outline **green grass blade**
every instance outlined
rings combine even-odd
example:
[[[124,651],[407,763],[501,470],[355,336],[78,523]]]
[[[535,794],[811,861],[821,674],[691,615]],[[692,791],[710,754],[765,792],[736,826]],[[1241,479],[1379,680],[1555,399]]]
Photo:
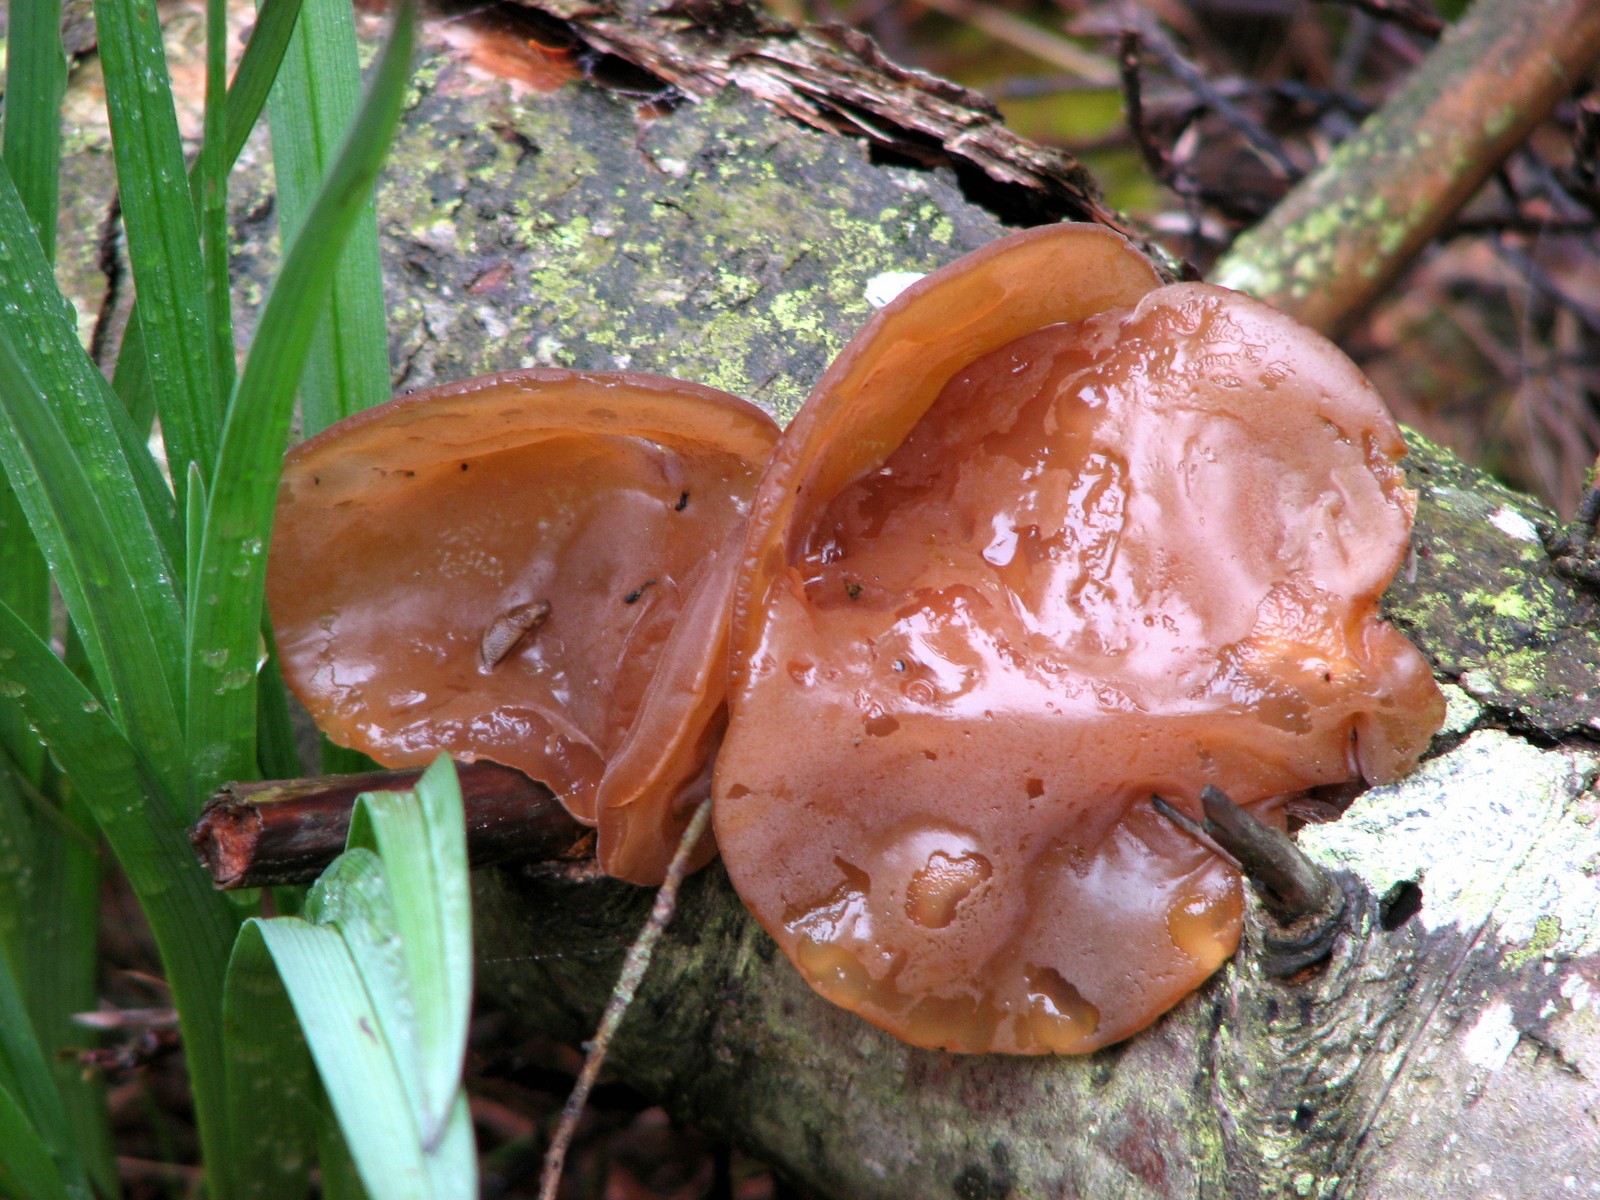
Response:
[[[228,94],[226,130],[226,160],[231,168],[249,136],[278,76],[285,53],[298,22],[302,0],[266,0],[260,5],[256,23]]]
[[[270,626],[264,625],[262,635],[269,648],[269,656],[260,673],[258,695],[258,763],[263,778],[289,778],[307,773],[307,767],[302,761],[288,701],[288,692],[277,661]]]
[[[4,1088],[0,1087],[0,1165],[0,1194],[14,1200],[74,1200],[78,1197],[88,1200],[87,1193],[69,1192],[46,1143],[31,1124],[21,1104]]]
[[[167,573],[179,554],[180,544],[172,493],[147,447],[144,433],[139,432],[78,341],[75,311],[60,293],[8,171],[0,163],[0,327],[8,328],[24,347],[37,384],[54,400],[59,419],[89,469],[100,474],[105,495],[124,515],[131,547],[161,567],[155,574]],[[145,531],[134,530],[133,523],[143,523]],[[0,378],[0,395],[9,381]]]
[[[67,63],[60,33],[61,0],[10,0],[6,34],[5,100],[3,138],[0,149],[11,176],[19,182],[23,201],[47,259],[53,260],[59,190],[60,110],[67,80]]]
[[[190,184],[198,219],[206,287],[206,311],[209,317],[212,386],[218,396],[231,394],[235,376],[227,205],[227,183],[231,164],[226,156],[225,133],[227,121],[226,102],[227,0],[206,0],[206,81],[203,143],[191,174]]]
[[[185,165],[154,0],[96,0],[94,6],[129,260],[140,301],[140,318],[151,382],[159,406],[162,428],[174,480],[182,487],[189,461],[197,462],[209,478],[218,453],[222,395],[215,377],[206,281],[197,222],[190,205],[172,202],[187,193]]]
[[[99,468],[88,453],[82,453],[61,419],[62,407],[52,403],[34,378],[38,346],[25,344],[7,322],[0,320],[0,461],[52,563],[55,576],[81,637],[88,661],[120,723],[162,770],[162,778],[172,787],[185,780],[182,732],[170,655],[180,653],[179,601],[165,560],[134,512],[117,506],[117,491],[131,492],[126,471],[119,478]]]
[[[279,218],[286,243],[298,232],[312,209],[319,181],[326,175],[356,112],[359,74],[353,12],[348,0],[306,0],[270,103]],[[360,212],[342,253],[330,297],[327,321],[318,328],[313,350],[300,383],[305,431],[312,435],[340,418],[390,398],[390,374],[375,209],[370,200]]]
[[[348,1146],[334,1114],[330,1110],[325,1112],[323,1121],[319,1131],[318,1154],[323,1200],[370,1200]]]
[[[21,616],[32,628],[41,633],[48,632],[50,615],[50,581],[45,561],[29,526],[26,515],[8,482],[0,477],[0,600]],[[27,746],[14,754],[18,770],[36,785],[41,781],[44,762],[43,751],[26,736],[25,723],[17,706],[7,698],[0,697],[0,745]]]
[[[166,565],[179,560],[180,540],[172,492],[146,445],[147,430],[138,430],[78,340],[76,312],[58,290],[52,268],[43,254],[10,175],[0,163],[0,324],[13,330],[19,341],[30,348],[29,359],[37,382],[55,402],[59,416],[89,468],[103,473],[107,497],[127,513],[126,521],[142,520],[149,533],[132,534],[139,542],[153,538]],[[122,476],[131,476],[132,486],[129,490]]]
[[[347,1143],[369,1194],[397,1200],[428,1200],[435,1196],[432,1174],[423,1152],[411,1107],[406,1103],[404,1082],[378,1011],[371,1002],[347,942],[338,930],[292,917],[248,924],[271,953],[298,1016],[327,1094],[346,1134]]]
[[[138,755],[109,715],[83,684],[11,610],[0,605],[0,688],[14,694],[62,771],[84,799],[122,866],[152,929],[178,1012],[205,1161],[218,1170],[232,1160],[226,1116],[221,1003],[224,974],[237,923],[230,901],[213,890],[190,849],[180,814],[181,798],[163,790],[154,771]],[[225,1179],[215,1178],[209,1190],[214,1200],[230,1198]]]
[[[16,1102],[44,1146],[57,1193],[83,1200],[91,1200],[91,1192],[83,1166],[77,1155],[66,1113],[57,1092],[49,1063],[40,1045],[20,988],[7,957],[0,953],[0,1091]],[[10,1158],[12,1145],[0,1135],[0,1158]]]
[[[229,408],[218,471],[212,480],[196,590],[190,596],[190,627],[187,658],[189,750],[201,795],[226,778],[246,778],[255,765],[256,701],[256,656],[260,636],[266,548],[296,386],[347,234],[368,197],[396,127],[406,91],[415,24],[415,0],[404,0],[396,7],[394,28],[375,66],[366,100],[301,232],[294,241],[260,318],[255,341]]]
[[[269,0],[263,5],[227,96],[224,135],[224,173],[231,171],[264,106],[298,16],[300,0]],[[136,299],[118,353],[113,384],[138,429],[148,429],[155,404],[146,358],[145,340]],[[197,221],[200,215],[200,189],[192,179],[191,190]]]
[[[429,1142],[430,1127],[421,1065],[423,1057],[416,1010],[425,1000],[413,988],[395,910],[396,898],[385,864],[369,849],[353,847],[332,864],[309,894],[304,916],[319,926],[337,927],[344,939],[395,1062],[416,1136],[424,1146]],[[353,1143],[361,1137],[360,1127],[345,1125],[347,1136]],[[357,807],[373,797],[362,796]]]
[[[0,755],[0,954],[8,955],[23,990],[23,998],[67,1114],[67,1125],[85,1168],[100,1191],[111,1195],[116,1189],[116,1174],[103,1086],[98,1079],[86,1077],[68,1052],[84,1043],[84,1031],[73,1024],[71,1014],[94,1008],[96,1000],[100,864],[98,831],[81,800],[71,793],[59,803],[15,767],[10,753]],[[61,777],[52,773],[49,784],[58,784]]]
[[[453,762],[441,755],[419,781],[415,794],[375,793],[359,798],[352,820],[349,845],[371,847],[381,856],[389,886],[405,969],[416,1003],[423,1137],[430,1142],[441,1135],[459,1086],[471,1008],[471,914],[462,799]]]
[[[308,1193],[311,1154],[323,1115],[310,1056],[285,990],[254,919],[242,927],[229,962],[224,1002],[224,1019],[227,1030],[229,1109],[235,1160],[232,1164],[238,1200],[290,1200]]]

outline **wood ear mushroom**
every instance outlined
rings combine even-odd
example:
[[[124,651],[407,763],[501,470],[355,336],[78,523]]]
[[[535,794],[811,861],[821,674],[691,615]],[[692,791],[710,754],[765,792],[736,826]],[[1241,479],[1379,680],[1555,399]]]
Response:
[[[725,720],[723,658],[735,559],[749,500],[778,430],[756,407],[709,388],[638,374],[602,375],[543,369],[484,377],[407,396],[349,418],[295,449],[285,466],[267,589],[286,679],[327,734],[393,768],[425,764],[440,752],[514,766],[551,787],[576,818],[597,827],[599,860],[610,875],[658,884],[696,803],[707,792],[710,763]],[[708,838],[700,862],[715,854]]]
[[[1082,224],[1031,230],[1002,239],[915,284],[870,321],[833,364],[782,437],[756,409],[716,392],[651,377],[526,371],[424,392],[350,419],[298,449],[287,467],[268,586],[287,678],[332,738],[400,767],[444,751],[513,765],[548,783],[578,819],[598,826],[601,867],[634,882],[658,882],[696,798],[712,788],[717,842],[743,900],[818,992],[911,1043],[963,1052],[1084,1053],[1138,1032],[1197,986],[1235,951],[1243,907],[1237,871],[1156,813],[1152,794],[1197,818],[1205,788],[1219,787],[1259,820],[1280,825],[1283,802],[1309,789],[1351,780],[1388,781],[1410,769],[1443,719],[1443,700],[1420,653],[1378,617],[1378,598],[1406,552],[1415,498],[1403,483],[1399,429],[1359,371],[1328,341],[1243,295],[1200,284],[1169,285],[1117,234]]]
[[[1166,286],[1122,239],[1094,227],[1066,226],[1012,235],[924,279],[882,311],[839,357],[782,438],[755,500],[734,622],[730,728],[715,773],[716,828],[730,876],[751,909],[819,992],[910,1042],[959,1051],[1084,1052],[1142,1029],[1214,971],[1236,948],[1243,909],[1237,872],[1164,821],[1147,803],[1152,793],[1197,816],[1203,788],[1215,784],[1267,822],[1299,791],[1348,779],[1389,780],[1412,766],[1442,719],[1443,703],[1422,655],[1377,617],[1377,598],[1405,554],[1414,502],[1397,465],[1405,447],[1382,402],[1352,364],[1327,341],[1247,297],[1204,285]]]

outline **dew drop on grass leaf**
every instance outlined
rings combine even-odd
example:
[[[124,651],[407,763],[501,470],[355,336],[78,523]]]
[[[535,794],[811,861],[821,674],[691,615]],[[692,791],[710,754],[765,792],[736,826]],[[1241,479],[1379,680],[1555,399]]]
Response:
[[[26,687],[21,683],[15,680],[5,679],[0,681],[0,696],[13,699],[22,698],[26,693]]]

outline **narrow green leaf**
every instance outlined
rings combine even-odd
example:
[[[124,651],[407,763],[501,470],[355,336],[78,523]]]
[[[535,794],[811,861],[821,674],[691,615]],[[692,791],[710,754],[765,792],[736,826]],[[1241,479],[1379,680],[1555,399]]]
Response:
[[[286,55],[270,104],[279,219],[286,243],[297,234],[311,210],[317,190],[354,118],[360,86],[353,11],[347,0],[304,0],[300,23]],[[390,398],[390,379],[382,275],[374,204],[369,200],[361,209],[342,252],[329,301],[328,320],[320,325],[300,384],[305,431],[309,435],[350,414]]]
[[[15,1200],[72,1200],[86,1193],[69,1193],[47,1145],[30,1123],[22,1105],[7,1091],[0,1086],[0,1177],[0,1194]]]
[[[327,869],[308,895],[304,916],[317,925],[337,928],[345,941],[389,1047],[420,1142],[426,1147],[431,1129],[423,1067],[424,1058],[417,1009],[425,1000],[413,987],[395,909],[395,895],[389,884],[387,868],[371,850],[352,846]],[[359,1137],[359,1129],[346,1127],[351,1139]],[[364,794],[357,806],[370,798]]]
[[[258,17],[228,94],[225,159],[231,169],[254,127],[280,70],[284,55],[297,24],[302,0],[265,0],[259,7]]]
[[[270,623],[263,622],[262,637],[267,646],[266,661],[258,676],[258,713],[257,758],[262,778],[289,778],[304,774],[306,769],[300,758],[299,747],[288,702],[288,693],[277,659]]]
[[[96,483],[96,496],[139,577],[150,582],[149,602],[153,611],[165,611],[168,623],[180,615],[162,588],[180,554],[172,494],[141,436],[78,341],[77,316],[56,286],[56,280],[9,174],[0,164],[0,330],[6,330],[35,383],[35,392],[51,399],[43,418],[61,429],[74,454]],[[13,408],[24,403],[22,380],[0,375],[0,407]],[[80,596],[66,592],[73,619],[81,625],[91,620]],[[44,544],[45,554],[56,567],[70,554],[70,546]],[[174,625],[168,637],[177,639],[162,654],[181,653],[181,626]],[[181,671],[163,663],[174,686],[182,679]],[[126,598],[116,594],[109,603],[125,603]]]
[[[95,13],[130,266],[140,300],[140,322],[145,341],[147,362],[173,476],[181,488],[189,462],[198,462],[209,477],[218,453],[221,396],[214,373],[205,273],[196,218],[191,206],[171,201],[187,187],[184,161],[155,0],[95,0]]]
[[[338,250],[369,194],[396,127],[406,90],[415,24],[415,0],[403,0],[395,9],[394,29],[374,69],[368,95],[301,234],[294,241],[260,318],[255,341],[229,408],[218,471],[212,480],[196,591],[190,597],[190,631],[187,657],[189,750],[200,795],[228,777],[246,777],[254,766],[256,652],[259,645],[267,542],[296,385],[338,261]]]
[[[86,1171],[98,1189],[109,1195],[116,1190],[116,1173],[103,1085],[98,1078],[86,1076],[68,1052],[85,1042],[84,1031],[72,1023],[71,1014],[94,1008],[96,1000],[100,866],[100,835],[80,798],[52,771],[47,785],[69,794],[58,801],[17,770],[7,754],[0,756],[0,952],[9,955],[39,1042],[66,1111],[66,1126]]]
[[[0,602],[6,603],[37,632],[44,633],[49,630],[50,608],[50,583],[48,570],[19,501],[3,476],[5,471],[0,465]],[[36,784],[41,780],[44,760],[42,751],[25,732],[25,723],[17,706],[7,698],[0,697],[0,745],[11,747],[17,768],[24,776]]]
[[[15,696],[62,771],[89,805],[140,902],[153,933],[178,1012],[205,1160],[218,1170],[231,1159],[226,1114],[221,999],[225,968],[237,923],[228,899],[213,890],[191,852],[180,814],[181,796],[164,791],[154,770],[142,760],[95,697],[14,612],[0,604],[0,687]],[[212,1179],[210,1193],[217,1200],[230,1198],[225,1178]]]
[[[193,595],[197,587],[199,551],[203,537],[207,497],[205,483],[198,465],[191,462],[188,473],[188,486],[185,499],[185,584],[186,594]]]
[[[20,1106],[44,1147],[58,1194],[89,1200],[91,1195],[83,1165],[79,1161],[63,1107],[47,1060],[41,1048],[20,987],[5,954],[0,954],[0,1089]],[[12,1146],[0,1136],[0,1158],[10,1157]]]
[[[59,184],[60,134],[60,108],[67,81],[67,62],[60,33],[61,0],[10,0],[7,19],[3,156],[11,176],[19,182],[23,202],[47,259],[54,259]]]
[[[224,1020],[226,1032],[229,1114],[235,1160],[231,1165],[239,1200],[291,1200],[308,1192],[312,1149],[322,1115],[312,1061],[286,992],[254,920],[242,927],[230,958],[224,1001]]]
[[[333,927],[313,925],[297,917],[247,923],[245,936],[258,936],[269,950],[292,1001],[331,1104],[346,1133],[346,1140],[369,1194],[397,1200],[434,1197],[432,1174],[423,1152],[404,1083],[378,1013],[371,1002],[345,939]]]
[[[206,0],[206,86],[204,104],[204,134],[201,149],[191,173],[190,187],[197,211],[205,280],[211,367],[211,385],[217,397],[231,394],[235,376],[227,206],[227,183],[231,164],[226,155],[227,39],[227,0]]]
[[[46,1058],[8,959],[0,953],[0,1089],[17,1101],[34,1127],[54,1167],[55,1184],[64,1194],[91,1200],[88,1179],[78,1158],[67,1117]],[[0,1138],[0,1158],[10,1154],[10,1147]]]
[[[420,779],[415,793],[377,792],[358,798],[348,840],[352,847],[369,846],[380,854],[388,880],[405,968],[416,1003],[425,1140],[439,1136],[457,1090],[465,1054],[471,1002],[471,910],[462,800],[455,768],[448,756],[440,756]]]
[[[76,451],[70,433],[58,419],[61,410],[41,390],[11,328],[0,323],[0,460],[51,560],[57,582],[80,633],[90,666],[121,723],[173,786],[184,780],[182,733],[170,655],[179,652],[178,600],[159,548],[140,536],[149,531],[137,521],[138,513],[114,508],[117,482]]]
[[[57,406],[59,420],[90,470],[102,472],[101,486],[107,500],[123,512],[131,543],[138,546],[151,541],[156,549],[140,549],[167,572],[181,549],[172,492],[146,445],[146,433],[137,429],[79,342],[75,311],[57,288],[53,270],[42,252],[10,175],[0,163],[0,324],[10,329],[23,349],[38,384]],[[135,523],[146,525],[148,532],[134,530]],[[0,377],[0,394],[8,382]]]
[[[370,1200],[361,1180],[347,1142],[335,1116],[329,1108],[325,1113],[319,1132],[318,1153],[323,1200]]]
[[[224,172],[231,171],[264,106],[298,16],[300,0],[269,0],[263,5],[227,96],[224,141]],[[136,428],[147,431],[156,406],[146,359],[145,339],[136,299],[127,323],[114,372],[113,387],[125,405]],[[191,197],[198,222],[200,211],[200,190],[191,172]]]

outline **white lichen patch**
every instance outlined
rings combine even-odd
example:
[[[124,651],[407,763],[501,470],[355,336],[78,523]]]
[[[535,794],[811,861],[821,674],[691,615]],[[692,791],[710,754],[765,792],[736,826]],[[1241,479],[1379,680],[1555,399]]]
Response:
[[[1454,926],[1471,931],[1489,923],[1492,935],[1504,946],[1526,946],[1539,930],[1559,929],[1559,936],[1539,949],[1541,956],[1600,952],[1600,889],[1581,868],[1593,852],[1592,832],[1568,810],[1600,766],[1593,757],[1572,751],[1546,751],[1498,730],[1473,733],[1456,749],[1429,762],[1398,783],[1373,789],[1358,799],[1340,821],[1303,830],[1299,842],[1313,857],[1353,872],[1379,897],[1399,882],[1415,882],[1422,888],[1422,908],[1417,918],[1428,931]]]
[[[1469,1063],[1484,1070],[1496,1071],[1505,1065],[1520,1038],[1511,1007],[1503,1002],[1497,1001],[1488,1005],[1467,1030],[1462,1041],[1462,1055]]]
[[[1593,1005],[1595,1000],[1595,992],[1587,979],[1579,972],[1573,971],[1564,978],[1560,987],[1560,993],[1570,1006],[1573,1012],[1581,1012]]]
[[[1472,695],[1463,688],[1454,684],[1442,684],[1440,688],[1446,702],[1446,714],[1439,735],[1460,735],[1471,729],[1482,715],[1483,707]]]
[[[923,273],[906,271],[886,271],[874,276],[868,281],[864,290],[864,296],[868,304],[875,309],[884,307],[910,286],[924,277]]]
[[[1531,520],[1506,506],[1500,506],[1489,515],[1489,522],[1506,534],[1518,540],[1526,542],[1539,542],[1538,530]]]

